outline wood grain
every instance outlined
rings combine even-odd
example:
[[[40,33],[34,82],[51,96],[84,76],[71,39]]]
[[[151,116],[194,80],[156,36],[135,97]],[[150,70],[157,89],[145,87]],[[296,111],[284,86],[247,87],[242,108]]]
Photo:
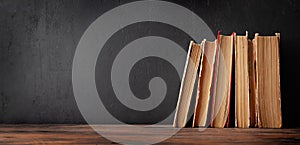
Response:
[[[168,139],[158,144],[217,144],[221,143],[224,144],[234,144],[232,143],[241,144],[289,144],[291,143],[300,144],[300,129],[273,129],[251,128],[244,129],[234,128],[208,128],[204,130],[199,128],[182,128],[179,132]],[[27,124],[13,125],[2,124],[0,127],[0,144],[113,144],[115,143],[99,135],[88,125],[62,125],[56,124],[50,125],[46,124],[34,125]],[[123,139],[134,140],[139,140],[143,141],[144,137],[149,135],[156,136],[164,135],[164,131],[173,130],[172,125],[167,125],[159,126],[163,131],[159,134],[151,134],[151,132],[145,133],[138,133],[134,132],[124,125],[94,125],[94,127],[100,130],[105,130],[107,134],[112,134]]]

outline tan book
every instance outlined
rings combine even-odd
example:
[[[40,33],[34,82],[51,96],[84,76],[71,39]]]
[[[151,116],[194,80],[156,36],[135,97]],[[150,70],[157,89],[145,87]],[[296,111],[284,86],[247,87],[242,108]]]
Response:
[[[219,58],[217,80],[215,96],[213,106],[213,121],[211,124],[212,127],[221,128],[223,128],[228,121],[229,113],[229,107],[231,91],[231,81],[232,71],[233,51],[233,35],[229,36],[224,36],[222,35],[217,37],[219,37],[220,44],[219,53]]]
[[[256,78],[257,80],[256,71],[256,47],[253,46],[253,42],[250,40],[248,40],[248,59],[249,77],[249,96],[250,114],[250,126],[253,127],[257,127],[258,120],[258,116],[257,112],[258,108],[257,93],[257,89],[256,91],[257,85]]]
[[[248,60],[248,32],[246,32],[246,36],[234,36],[235,56],[235,126],[241,128],[249,128],[250,122],[250,111],[249,90],[249,81]]]
[[[197,74],[197,72],[199,65],[201,57],[202,52],[202,48],[200,44],[197,44],[192,41],[190,43],[188,52],[185,66],[180,89],[179,94],[175,115],[173,126],[176,127],[185,127],[186,124],[188,119],[188,113],[191,101],[193,91]]]
[[[258,126],[265,128],[281,128],[282,124],[281,105],[280,79],[279,55],[279,43],[280,37],[279,33],[276,33],[276,36],[259,36],[257,33],[253,41],[254,46],[257,51],[256,58],[257,56],[256,68],[257,84],[258,118]]]
[[[196,101],[193,122],[193,127],[203,127],[207,126],[208,120],[210,119],[210,115],[208,112],[211,96],[211,92],[213,77],[213,73],[215,60],[216,50],[216,41],[212,42],[211,42],[204,40],[202,44],[204,49],[202,59],[203,59],[201,65],[202,68],[199,74],[199,79],[198,83]]]

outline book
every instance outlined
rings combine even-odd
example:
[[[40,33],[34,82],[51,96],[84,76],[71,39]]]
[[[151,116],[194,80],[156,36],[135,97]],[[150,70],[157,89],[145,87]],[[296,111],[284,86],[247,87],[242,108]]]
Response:
[[[216,41],[212,42],[204,40],[202,43],[203,47],[203,53],[201,67],[200,72],[198,77],[199,77],[197,89],[197,93],[195,107],[193,122],[193,127],[203,127],[207,126],[210,119],[209,107],[211,96],[211,91],[213,80],[213,74],[215,61],[216,49]]]
[[[259,34],[256,34],[253,40],[253,45],[256,50],[256,77],[257,87],[258,117],[258,127],[269,128],[281,128],[282,125],[281,106],[280,78],[279,46],[280,34],[276,32],[275,36],[259,36]]]
[[[175,114],[173,125],[175,127],[185,127],[186,124],[188,119],[188,113],[191,101],[193,91],[198,70],[202,54],[202,45],[198,44],[193,41],[191,41],[189,47],[186,60],[185,66],[180,88],[178,101],[177,104]]]
[[[219,63],[220,47],[219,48],[220,40],[220,31],[218,31],[217,38],[215,42],[216,42],[215,46],[216,52],[215,58],[215,62],[213,70],[213,75],[211,91],[211,95],[209,111],[210,115],[209,113],[210,118],[209,118],[210,127],[213,127],[214,114],[214,110],[215,100],[217,84],[218,72]]]
[[[260,36],[257,33],[252,41],[248,39],[248,32],[244,35],[237,35],[233,33],[229,36],[220,35],[219,31],[217,38],[214,42],[203,40],[201,44],[197,44],[192,41],[190,43],[178,99],[173,127],[185,127],[188,120],[188,114],[192,107],[194,107],[194,113],[192,127],[206,127],[210,124],[210,127],[220,128],[229,127],[229,123],[232,121],[231,125],[240,128],[258,127],[263,128],[281,128],[282,124],[281,102],[280,81],[279,43],[280,39],[280,34],[276,32],[275,36]],[[195,85],[197,85],[196,100],[191,100]],[[195,101],[195,107],[190,104]],[[230,109],[234,110],[234,113],[230,113]],[[199,70],[199,74],[197,76],[197,70]],[[198,78],[198,83],[194,83]]]
[[[249,96],[250,114],[250,127],[257,127],[258,119],[258,110],[257,112],[258,108],[257,95],[256,84],[257,86],[256,77],[257,79],[256,72],[256,47],[253,46],[253,44],[252,40],[248,40],[248,59],[249,77]]]
[[[250,111],[249,90],[249,81],[248,60],[248,33],[247,31],[245,36],[237,36],[239,35],[234,36],[235,64],[235,126],[241,128],[249,128],[250,124]]]
[[[228,127],[229,113],[230,100],[231,90],[231,80],[232,72],[233,50],[233,42],[234,34],[230,35],[232,36],[228,36],[218,35],[219,43],[219,54],[217,75],[216,82],[217,80],[215,91],[215,96],[214,101],[212,105],[213,109],[212,113],[213,117],[212,118],[213,120],[211,124],[211,127],[222,128],[227,124]]]

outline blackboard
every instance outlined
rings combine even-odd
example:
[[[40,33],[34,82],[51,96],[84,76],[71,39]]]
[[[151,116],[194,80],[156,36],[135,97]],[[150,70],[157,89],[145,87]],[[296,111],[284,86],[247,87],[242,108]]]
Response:
[[[0,123],[86,123],[78,108],[75,101],[72,87],[72,67],[73,59],[77,44],[84,32],[92,22],[104,13],[115,7],[131,2],[127,0],[121,1],[69,0],[30,0],[22,1],[0,0]],[[280,50],[282,107],[284,127],[300,127],[299,106],[299,84],[300,78],[297,71],[300,63],[297,59],[300,54],[300,50],[298,44],[300,37],[299,32],[300,20],[300,1],[294,0],[249,0],[245,1],[233,0],[228,1],[208,0],[169,0],[172,2],[189,9],[202,18],[215,35],[219,29],[225,35],[233,33],[244,34],[247,30],[251,39],[257,31],[262,35],[274,35],[275,32],[281,32]],[[153,122],[151,119],[145,120],[132,119],[124,122],[133,123],[138,123]],[[183,46],[187,46],[189,37],[184,37],[179,41]],[[149,27],[149,29],[157,24],[138,24],[137,27]],[[135,37],[135,33],[126,34],[123,32],[120,37],[124,36],[129,37]],[[178,80],[174,79],[173,87],[179,87]],[[135,87],[139,87],[144,82],[134,83]],[[152,66],[151,64],[143,63],[139,65]],[[156,114],[150,114],[150,118],[155,118]],[[170,34],[177,30],[170,29]],[[135,94],[144,93],[136,90]],[[159,69],[153,71],[160,74]],[[152,31],[148,31],[144,33],[152,33]],[[137,74],[140,68],[136,68]],[[133,75],[131,79],[135,79]]]

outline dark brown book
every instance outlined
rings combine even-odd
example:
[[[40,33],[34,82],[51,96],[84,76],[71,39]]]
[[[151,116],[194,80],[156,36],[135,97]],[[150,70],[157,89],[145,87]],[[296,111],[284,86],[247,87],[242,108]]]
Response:
[[[253,47],[253,42],[250,40],[248,40],[248,59],[249,77],[249,92],[250,118],[250,127],[257,127],[258,119],[258,109],[257,92],[257,87],[256,64],[256,47]]]

